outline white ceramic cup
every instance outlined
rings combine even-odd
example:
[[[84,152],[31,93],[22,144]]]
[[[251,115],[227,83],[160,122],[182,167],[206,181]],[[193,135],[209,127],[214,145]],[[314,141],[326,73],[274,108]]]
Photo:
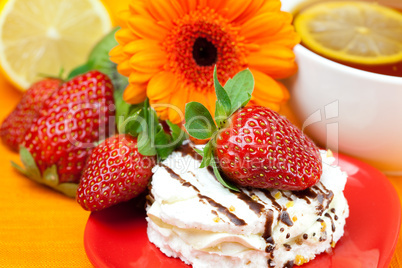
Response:
[[[296,116],[303,125],[303,129],[321,146],[350,155],[365,161],[377,167],[384,172],[391,175],[402,175],[402,77],[396,77],[377,74],[356,69],[337,63],[322,57],[298,44],[294,49],[298,66],[298,72],[292,77],[284,81],[291,93],[290,104]],[[282,9],[291,12],[297,10],[299,5],[307,0],[282,0]],[[395,4],[402,8],[402,1],[376,0],[381,4]]]

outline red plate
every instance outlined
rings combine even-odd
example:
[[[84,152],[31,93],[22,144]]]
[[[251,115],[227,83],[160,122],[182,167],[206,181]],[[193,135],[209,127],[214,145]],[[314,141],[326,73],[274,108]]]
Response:
[[[318,256],[312,261],[300,268],[309,268],[330,267],[339,268],[343,267],[354,268],[388,267],[397,243],[401,219],[400,201],[396,192],[386,177],[376,169],[364,163],[349,157],[341,155],[338,160],[341,168],[348,173],[349,177],[346,187],[345,192],[350,208],[350,214],[345,227],[345,234],[338,243],[331,254],[324,253]],[[91,213],[86,226],[84,237],[84,242],[87,255],[92,264],[97,267],[116,267],[169,268],[190,267],[177,259],[167,257],[147,240],[145,214],[143,209],[136,208],[135,200],[98,212]]]

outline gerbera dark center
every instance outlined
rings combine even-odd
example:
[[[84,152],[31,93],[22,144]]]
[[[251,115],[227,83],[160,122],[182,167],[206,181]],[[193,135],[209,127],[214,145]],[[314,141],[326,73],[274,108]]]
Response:
[[[194,42],[192,54],[194,59],[199,66],[210,66],[216,63],[217,61],[217,48],[209,41],[205,38],[201,37],[198,37]]]

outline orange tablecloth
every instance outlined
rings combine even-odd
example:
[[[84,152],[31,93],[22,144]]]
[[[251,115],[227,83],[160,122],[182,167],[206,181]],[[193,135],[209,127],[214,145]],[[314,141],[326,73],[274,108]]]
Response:
[[[10,160],[19,161],[18,155],[9,151],[1,143],[0,151],[0,267],[92,267],[86,256],[83,244],[83,235],[85,226],[89,213],[85,211],[73,200],[42,186],[30,181],[19,174],[11,167]],[[12,88],[0,75],[0,122],[4,119],[16,104],[21,96],[19,92]],[[402,238],[400,238],[397,248],[391,263],[391,268],[402,267]],[[130,0],[104,0],[114,15]],[[402,197],[402,177],[388,177],[398,192],[399,196]]]

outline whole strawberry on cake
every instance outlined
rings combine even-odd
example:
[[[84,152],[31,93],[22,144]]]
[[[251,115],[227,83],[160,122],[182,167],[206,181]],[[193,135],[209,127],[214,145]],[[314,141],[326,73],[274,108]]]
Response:
[[[204,106],[196,102],[186,104],[185,126],[188,133],[196,139],[211,139],[206,145],[192,145],[189,141],[153,168],[153,176],[148,197],[147,215],[149,240],[168,256],[178,258],[194,267],[291,267],[309,262],[317,255],[333,248],[344,233],[345,221],[349,214],[348,205],[343,193],[348,176],[333,164],[335,159],[329,151],[320,151],[312,141],[286,119],[270,109],[259,106],[246,106],[253,90],[254,82],[250,70],[244,70],[226,82],[224,87],[218,82],[215,69],[214,82],[217,99],[214,119]]]

